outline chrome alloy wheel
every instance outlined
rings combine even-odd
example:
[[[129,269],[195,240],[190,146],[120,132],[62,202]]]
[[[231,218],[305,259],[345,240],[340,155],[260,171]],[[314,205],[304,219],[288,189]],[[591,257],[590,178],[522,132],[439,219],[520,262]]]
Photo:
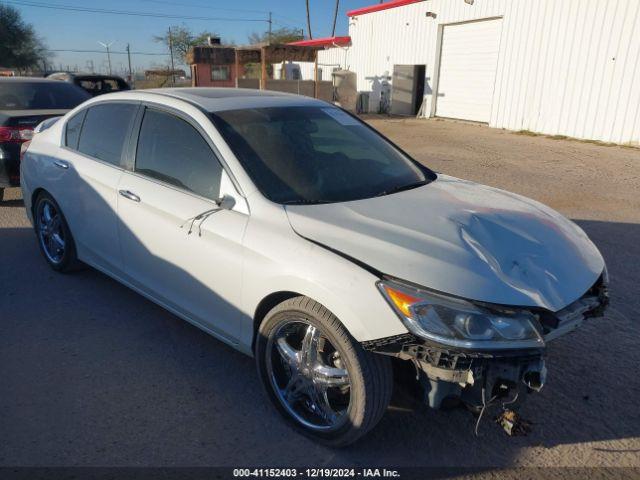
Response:
[[[272,386],[279,400],[287,411],[304,426],[314,430],[329,430],[341,426],[348,418],[347,412],[351,398],[351,383],[348,371],[339,352],[322,333],[317,327],[301,319],[286,321],[277,328],[273,329],[269,337],[266,351],[267,369]]]
[[[44,252],[48,259],[53,263],[57,264],[61,262],[64,257],[65,251],[65,236],[61,216],[56,207],[50,200],[44,199],[38,204],[37,213],[37,229],[38,237]]]

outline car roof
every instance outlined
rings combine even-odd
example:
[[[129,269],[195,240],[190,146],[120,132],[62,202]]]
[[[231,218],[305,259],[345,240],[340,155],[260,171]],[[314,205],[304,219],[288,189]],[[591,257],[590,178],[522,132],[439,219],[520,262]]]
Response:
[[[122,77],[114,75],[110,75],[90,74],[69,74],[73,77],[77,79],[113,79],[125,81]]]
[[[53,83],[58,84],[60,81],[52,79],[37,77],[23,77],[17,76],[15,77],[0,77],[0,82],[15,83]]]
[[[147,93],[180,99],[195,105],[204,110],[211,112],[236,109],[287,106],[327,106],[325,102],[308,97],[275,91],[237,88],[211,87],[187,87],[185,88],[171,88],[140,90],[139,93]]]

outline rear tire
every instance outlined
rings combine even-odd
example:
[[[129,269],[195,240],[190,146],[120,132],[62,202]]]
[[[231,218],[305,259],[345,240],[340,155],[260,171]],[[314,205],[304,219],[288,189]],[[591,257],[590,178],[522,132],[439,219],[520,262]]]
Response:
[[[59,206],[52,196],[46,192],[42,192],[37,197],[34,204],[34,227],[40,250],[48,264],[53,270],[64,273],[75,270],[81,265],[77,257],[74,240],[65,218]]]
[[[365,351],[334,315],[321,305],[307,297],[299,296],[290,299],[273,308],[265,317],[259,328],[255,350],[258,373],[268,396],[280,413],[302,433],[326,445],[337,447],[351,444],[375,427],[383,415],[390,401],[393,385],[393,379],[390,358]],[[304,360],[311,355],[305,345],[315,345],[314,362]]]

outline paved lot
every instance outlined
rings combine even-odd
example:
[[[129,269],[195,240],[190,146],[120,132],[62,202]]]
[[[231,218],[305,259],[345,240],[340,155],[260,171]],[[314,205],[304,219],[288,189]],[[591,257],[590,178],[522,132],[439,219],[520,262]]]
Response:
[[[9,200],[0,205],[0,465],[182,465],[352,465],[425,465],[494,467],[520,465],[590,466],[640,466],[640,329],[637,316],[640,300],[640,150],[520,135],[457,122],[371,119],[371,123],[435,170],[505,188],[541,200],[576,220],[598,244],[608,263],[612,280],[612,306],[606,319],[592,321],[574,334],[553,344],[548,356],[549,382],[542,394],[531,396],[522,413],[536,424],[528,437],[510,438],[488,421],[481,426],[479,439],[473,436],[474,419],[465,411],[436,412],[392,407],[376,430],[358,444],[343,450],[329,450],[293,433],[276,414],[262,394],[252,361],[92,269],[71,275],[54,275],[40,256],[17,190],[8,191]]]

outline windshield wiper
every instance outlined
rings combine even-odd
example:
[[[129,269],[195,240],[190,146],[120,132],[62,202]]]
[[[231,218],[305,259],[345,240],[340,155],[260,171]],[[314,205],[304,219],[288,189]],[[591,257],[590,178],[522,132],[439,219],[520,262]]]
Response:
[[[428,183],[425,179],[423,181],[412,183],[391,188],[383,191],[374,196],[377,197],[384,196],[415,188],[426,185]]]

